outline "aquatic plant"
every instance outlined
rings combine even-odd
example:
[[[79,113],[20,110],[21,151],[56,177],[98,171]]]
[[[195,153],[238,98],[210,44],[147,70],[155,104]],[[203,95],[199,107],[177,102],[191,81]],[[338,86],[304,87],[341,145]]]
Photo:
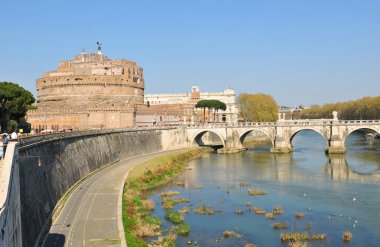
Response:
[[[288,246],[291,247],[308,247],[308,243],[306,242],[298,241],[294,241],[296,242],[290,242]]]
[[[311,234],[311,239],[314,240],[323,240],[327,238],[327,234],[313,234],[312,236]]]
[[[205,215],[213,215],[214,213],[214,209],[213,211],[211,207],[204,206],[206,205],[201,205],[201,206],[194,208],[194,210],[193,211],[198,214]]]
[[[175,224],[178,224],[184,221],[184,216],[180,213],[176,211],[174,212],[168,212],[165,216],[166,219]]]
[[[241,182],[240,181],[239,186],[242,187],[250,186],[250,183],[248,182]]]
[[[177,191],[165,191],[167,192],[162,192],[160,196],[163,197],[171,197],[177,195],[178,195],[181,193]]]
[[[273,215],[281,215],[283,212],[283,210],[281,206],[277,205],[274,206],[272,211]]]
[[[267,213],[266,216],[267,219],[274,220],[275,219],[273,214],[271,213]]]
[[[231,238],[229,237],[241,238],[241,235],[237,233],[234,231],[225,230],[223,234],[224,238]]]
[[[286,223],[276,222],[272,224],[273,229],[279,230],[280,229],[287,229],[287,225]]]
[[[242,215],[243,213],[242,209],[237,209],[237,211],[236,209],[234,213],[237,215]]]
[[[343,232],[343,240],[346,241],[351,241],[352,237],[352,233],[350,231],[347,231]]]
[[[154,210],[155,208],[155,202],[151,200],[141,200],[143,207],[144,207],[150,210]]]
[[[302,219],[304,217],[304,213],[300,212],[296,212],[295,217],[298,219]]]
[[[181,214],[185,214],[189,212],[189,208],[187,207],[182,208],[184,209],[179,210],[179,211]]]
[[[249,243],[244,246],[246,247],[256,247],[256,245],[251,243]]]
[[[254,207],[253,210],[255,213],[255,214],[260,215],[264,215],[266,212],[264,209],[260,208]]]
[[[265,195],[268,193],[264,191],[259,189],[251,189],[253,188],[249,189],[248,190],[249,195],[254,196],[261,195]]]
[[[312,226],[310,222],[309,224],[308,224],[303,228],[306,230],[312,229]]]
[[[283,241],[292,241],[292,242],[296,241],[305,240],[309,240],[309,236],[307,232],[302,233],[296,232],[292,232],[288,233],[283,233],[280,235],[280,239]]]
[[[183,223],[179,224],[176,228],[176,230],[177,234],[182,235],[188,235],[190,231],[190,225],[187,223]]]

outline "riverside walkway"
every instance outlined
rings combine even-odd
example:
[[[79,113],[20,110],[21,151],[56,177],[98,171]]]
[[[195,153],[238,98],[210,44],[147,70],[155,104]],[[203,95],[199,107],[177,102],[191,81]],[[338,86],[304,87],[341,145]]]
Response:
[[[122,209],[121,207],[124,182],[130,170],[136,165],[153,158],[174,151],[165,151],[156,153],[143,155],[121,160],[114,164],[98,172],[87,179],[75,189],[63,208],[57,219],[53,223],[47,236],[43,244],[44,247],[89,246],[126,246],[122,221]]]

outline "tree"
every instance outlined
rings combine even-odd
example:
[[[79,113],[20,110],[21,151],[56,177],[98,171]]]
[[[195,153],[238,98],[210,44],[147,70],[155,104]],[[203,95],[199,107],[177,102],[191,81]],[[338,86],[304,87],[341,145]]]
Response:
[[[278,120],[278,106],[276,102],[272,96],[264,94],[242,94],[238,97],[238,101],[240,106],[240,116],[246,120],[257,122],[272,122]]]
[[[301,118],[313,119],[328,118],[332,118],[332,111],[338,111],[340,119],[345,119],[357,120],[364,119],[362,120],[374,119],[380,119],[380,96],[376,97],[364,97],[360,99],[352,101],[343,102],[339,102],[334,104],[329,103],[322,106],[316,105],[313,106],[309,109],[302,110],[301,114]]]
[[[28,109],[33,108],[31,105],[35,100],[32,94],[28,91],[18,85],[18,84],[10,82],[0,82],[0,122],[1,130],[4,131],[7,129],[9,120],[14,120],[18,122],[23,118],[24,118],[25,114]]]
[[[206,108],[210,109],[214,109],[214,121],[215,119],[215,110],[216,112],[219,110],[226,110],[226,105],[224,102],[217,100],[212,99],[210,100],[202,100],[198,101],[196,105],[194,106],[197,108],[203,108],[203,114],[204,118],[203,122],[205,122],[205,112]]]

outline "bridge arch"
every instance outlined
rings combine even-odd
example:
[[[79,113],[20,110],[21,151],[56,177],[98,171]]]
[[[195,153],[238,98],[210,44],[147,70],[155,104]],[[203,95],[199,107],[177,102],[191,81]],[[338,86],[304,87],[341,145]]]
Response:
[[[350,128],[347,132],[343,137],[343,143],[345,143],[347,139],[348,136],[354,132],[358,130],[371,130],[379,134],[380,134],[380,128],[377,128],[369,126],[359,126],[351,128]]]
[[[298,128],[292,132],[289,139],[289,142],[292,146],[292,142],[295,136],[300,132],[306,130],[310,130],[315,132],[321,135],[325,143],[325,146],[328,147],[329,145],[328,139],[322,131],[322,130],[316,128],[310,127],[306,127],[302,128]]]
[[[253,131],[257,131],[262,133],[266,135],[270,140],[272,144],[272,147],[274,147],[274,139],[270,132],[271,131],[266,130],[266,129],[248,128],[249,129],[244,129],[244,130],[240,132],[239,137],[240,144],[244,145],[243,144],[244,140],[248,134],[252,132]]]
[[[197,131],[191,138],[191,140],[190,140],[192,144],[196,144],[200,146],[202,145],[202,138],[204,134],[208,133],[212,133],[218,136],[220,139],[222,143],[223,147],[225,147],[225,140],[224,136],[216,131],[208,129],[204,129],[204,130]]]

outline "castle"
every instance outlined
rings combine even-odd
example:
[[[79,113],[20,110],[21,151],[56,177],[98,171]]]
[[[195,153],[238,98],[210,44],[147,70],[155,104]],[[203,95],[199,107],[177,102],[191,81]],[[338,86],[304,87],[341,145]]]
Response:
[[[98,53],[87,53],[83,52],[75,56],[72,60],[60,62],[57,70],[45,73],[36,81],[37,87],[37,110],[28,111],[27,115],[28,121],[32,124],[32,128],[37,130],[48,129],[77,129],[110,128],[123,128],[135,125],[136,106],[144,103],[144,88],[143,69],[137,66],[135,62],[123,59],[117,60],[110,60],[107,56],[103,55],[100,44],[98,43]]]

